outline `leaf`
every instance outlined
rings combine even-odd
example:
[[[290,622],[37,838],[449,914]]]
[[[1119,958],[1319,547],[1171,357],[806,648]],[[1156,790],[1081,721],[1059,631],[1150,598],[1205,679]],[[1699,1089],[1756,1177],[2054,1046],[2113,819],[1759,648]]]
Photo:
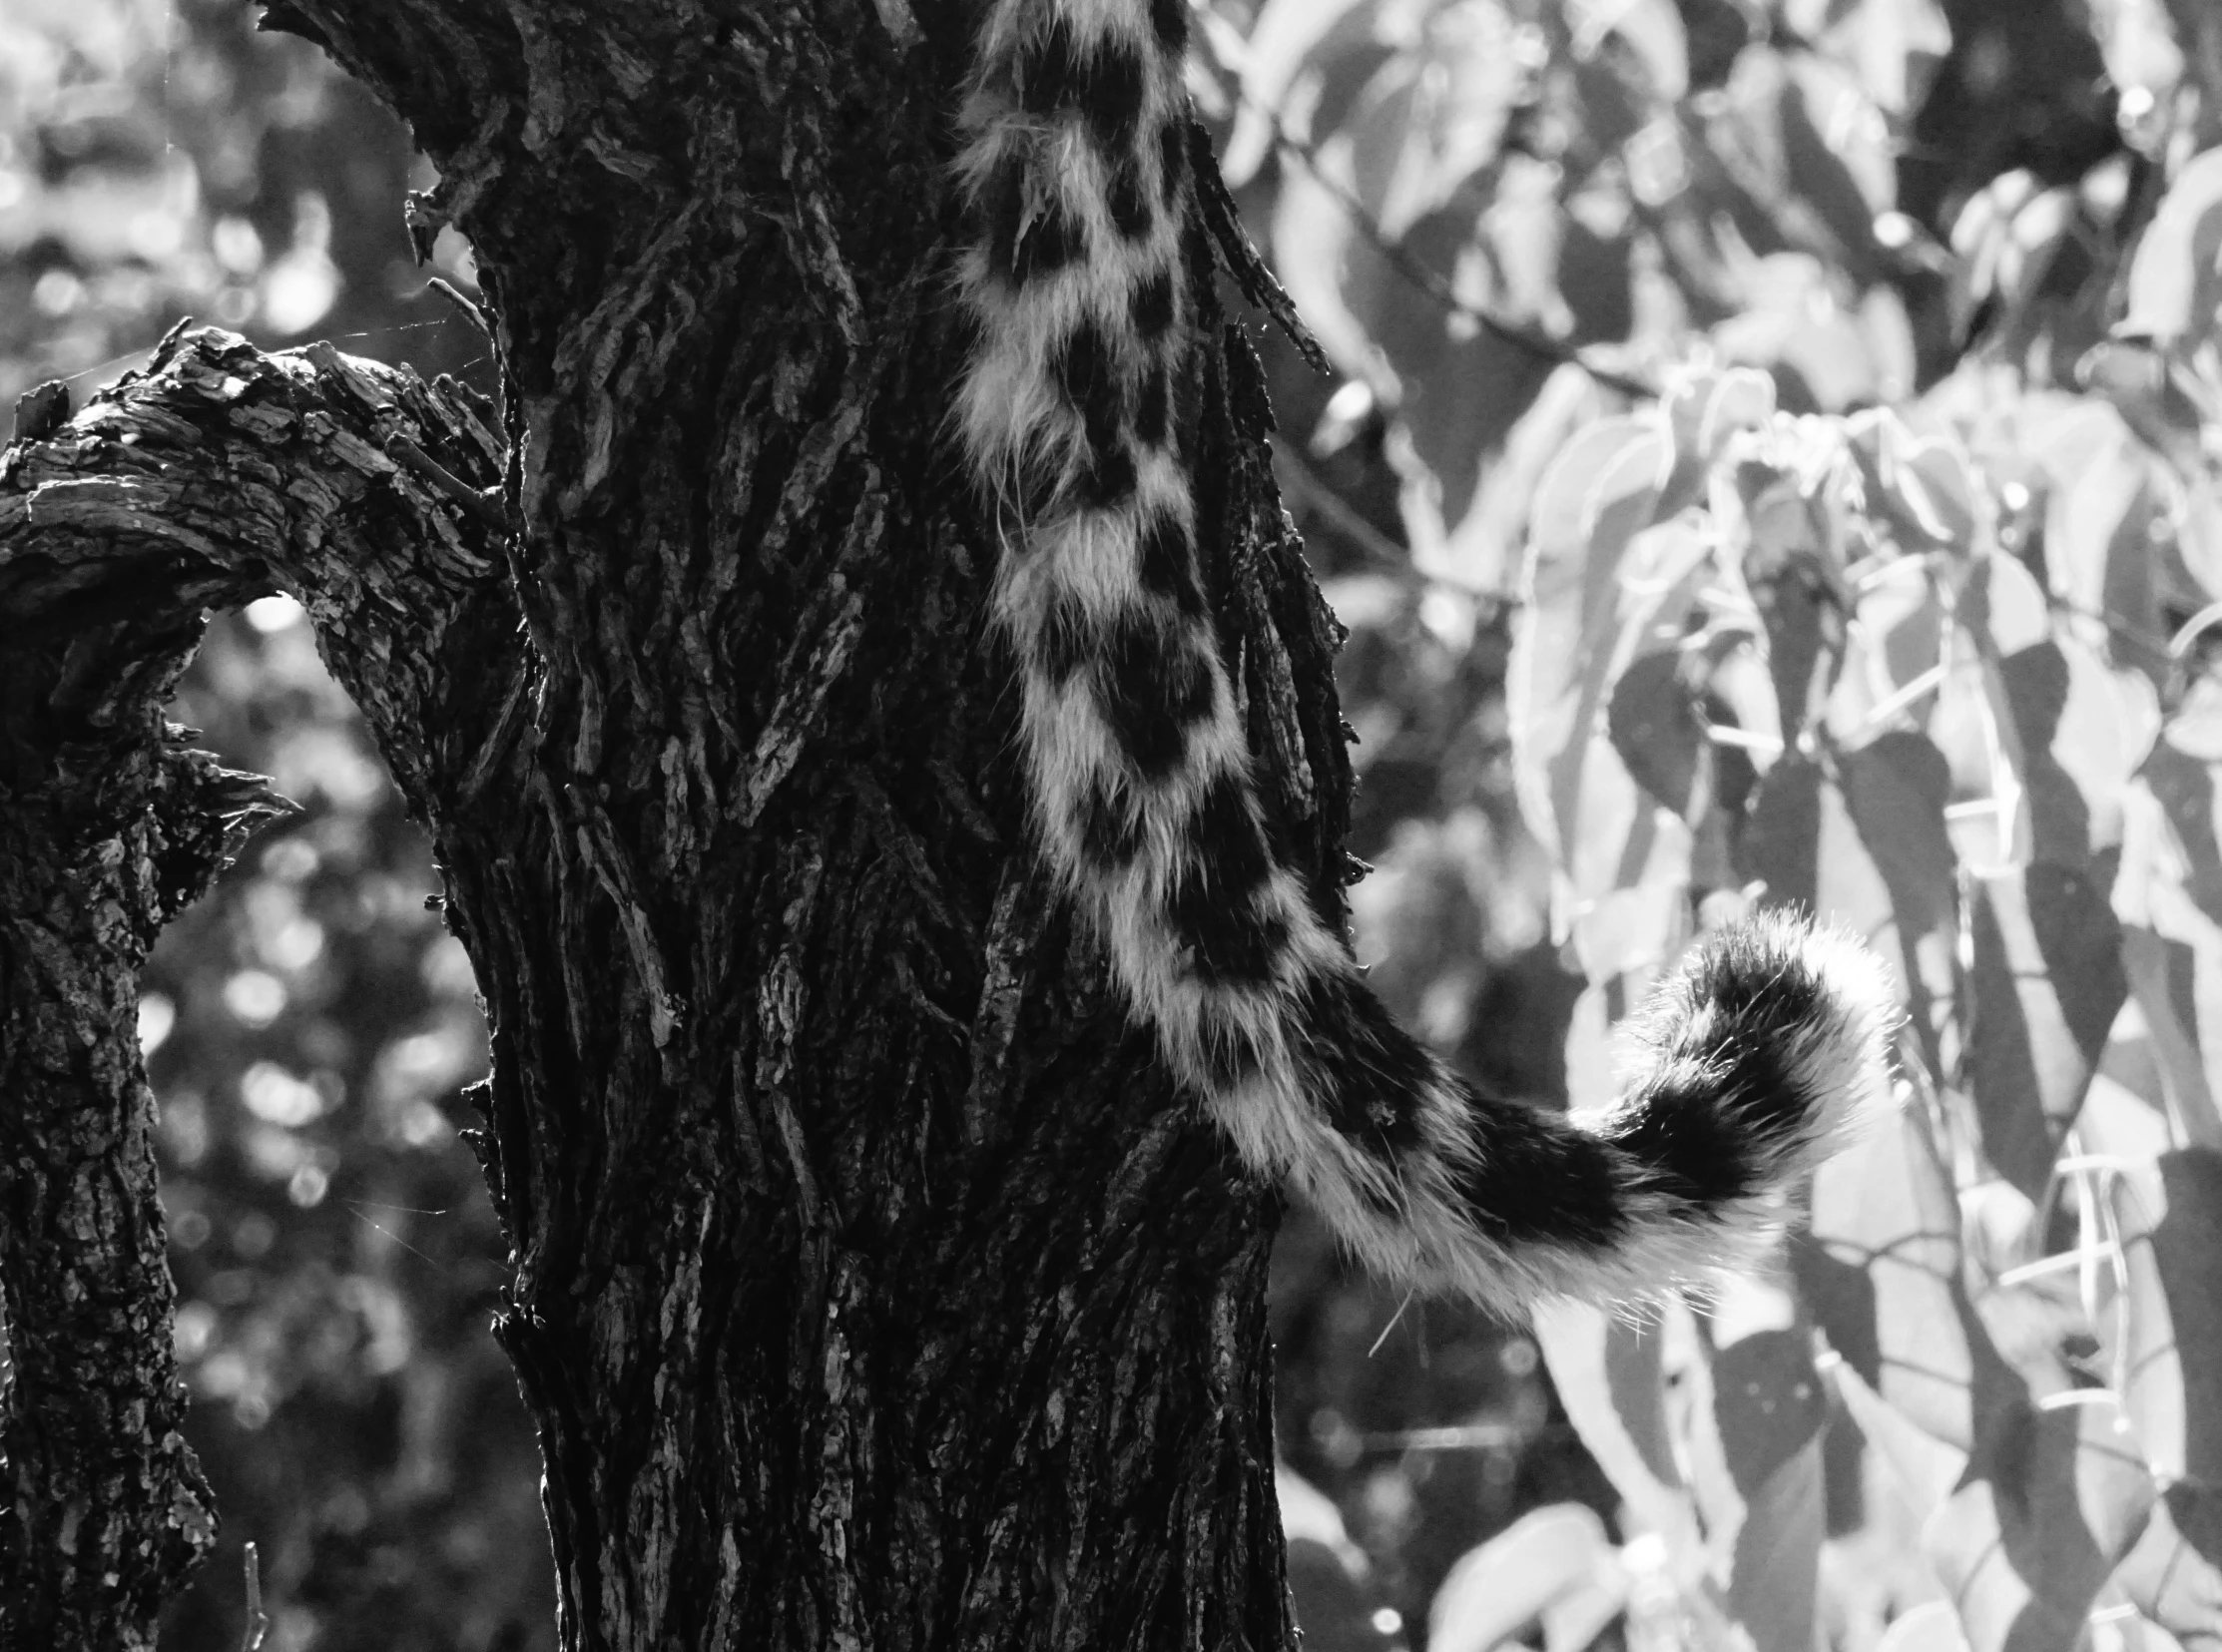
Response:
[[[2073,1391],[2074,1403],[2042,1408],[2019,1400],[1992,1412],[1964,1482],[1929,1517],[1921,1544],[1950,1595],[1973,1652],[2072,1652],[2082,1640],[2085,1614],[2143,1525],[2154,1491],[2126,1419],[2111,1396],[2089,1389]]]
[[[2026,1382],[2002,1361],[1960,1286],[1956,1201],[1917,1119],[1908,1116],[1842,1168],[1842,1160],[1823,1166],[1815,1185],[1814,1244],[1797,1250],[1801,1279],[1845,1364],[1834,1374],[1849,1410],[1928,1515],[1923,1546],[1951,1595],[1974,1652],[2066,1650],[2076,1645],[2084,1614],[2143,1520],[2153,1489],[2126,1418],[2111,1397],[2093,1389],[2033,1404]]]
[[[1617,677],[1608,709],[1608,732],[1613,745],[1630,773],[1652,798],[1688,821],[1707,800],[1710,789],[1711,750],[1701,720],[1680,675],[1680,654],[1664,651],[1640,655]]]
[[[1839,760],[1844,795],[1863,847],[1887,885],[1902,946],[1910,952],[1956,926],[1955,872],[1943,820],[1948,778],[1942,755],[1928,739],[1910,732],[1894,732]],[[1833,866],[1825,859],[1817,892],[1817,910],[1835,910]]]
[[[1561,364],[1554,357],[1489,331],[1458,326],[1437,302],[1402,286],[1376,288],[1379,306],[1355,311],[1393,369],[1404,391],[1396,415],[1409,440],[1409,457],[1425,468],[1419,475],[1404,469],[1407,483],[1416,482],[1432,491],[1427,508],[1436,523],[1458,523],[1465,517],[1483,475]]]
[[[2196,686],[2173,718],[2137,778],[2124,792],[2124,846],[2113,899],[2124,926],[2124,962],[2146,1021],[2178,1141],[2222,1150],[2222,1118],[2215,1106],[2222,1089],[2222,927],[2214,915],[2222,894],[2222,864],[2215,845],[2212,732],[2199,713],[2205,692]]]
[[[1849,1362],[1838,1361],[1827,1374],[1864,1441],[1887,1464],[1916,1508],[1938,1507],[1961,1479],[1968,1453],[1924,1430],[1897,1407],[1882,1398]]]
[[[1230,189],[1242,189],[1275,146],[1272,113],[1289,107],[1291,90],[1308,63],[1371,37],[1378,0],[1268,0],[1259,10],[1244,49],[1242,65],[1243,102],[1221,166]],[[1314,133],[1319,138],[1333,131],[1340,109]]]
[[[2079,220],[2077,197],[2065,187],[2039,190],[2031,173],[2017,170],[1999,177],[1969,203],[1952,229],[1952,249],[1960,254],[1959,275],[1950,294],[1953,329],[1962,333],[1978,325],[2003,353],[2024,349],[2034,342],[2057,307],[2045,301],[2062,283],[2053,279],[2053,266],[2065,255],[2072,257]]]
[[[1285,1548],[1288,1585],[1305,1646],[1315,1652],[1390,1652],[1401,1643],[1385,1636],[1375,1623],[1381,1600],[1373,1588],[1339,1564],[1331,1551],[1307,1537],[1290,1537]]]
[[[1578,58],[1596,54],[1607,33],[1618,35],[1641,65],[1647,91],[1658,100],[1671,103],[1684,97],[1689,83],[1688,49],[1682,18],[1672,0],[1577,0],[1568,8],[1572,31],[1571,49]]]
[[[1919,726],[1925,719],[1937,680],[1932,674],[1942,661],[1941,644],[1948,618],[1925,560],[1910,556],[1894,560],[1873,572],[1860,594],[1845,664],[1828,709],[1829,727],[1841,745],[1860,746],[1887,727]],[[1877,717],[1876,708],[1895,703],[1900,710]]]
[[[1395,387],[1395,376],[1361,314],[1374,314],[1386,303],[1399,301],[1389,290],[1401,281],[1383,255],[1355,231],[1348,206],[1311,168],[1292,168],[1284,176],[1275,200],[1270,236],[1275,271],[1328,356],[1345,376],[1365,379],[1384,394]],[[1349,140],[1339,139],[1321,147],[1317,158],[1322,171],[1348,166]]]
[[[2213,337],[2217,305],[2222,302],[2222,151],[2211,150],[2193,157],[2178,171],[2130,261],[2126,310],[2117,329],[2118,333],[2192,345]]]
[[[1576,430],[1596,420],[1603,398],[1592,379],[1577,366],[1560,367],[1494,450],[1486,455],[1468,508],[1462,520],[1446,526],[1441,522],[1439,493],[1407,482],[1400,499],[1414,567],[1424,575],[1470,591],[1495,591],[1515,584],[1521,546],[1541,478]]]
[[[1680,382],[1670,393],[1665,404],[1674,429],[1679,471],[1685,467],[1693,485],[1704,469],[1722,456],[1733,438],[1745,432],[1763,430],[1774,422],[1777,406],[1774,382],[1764,372],[1733,368],[1709,374],[1694,374]]]
[[[2118,927],[2106,896],[2079,870],[2037,860],[2018,871],[1973,880],[1971,1006],[1967,1067],[1987,1160],[2032,1202],[2043,1198],[2059,1141],[2073,1123],[2128,988],[2120,960]]]
[[[1810,1652],[1815,1644],[1819,1555],[1825,1531],[1820,1433],[1829,1413],[1807,1332],[1797,1328],[1757,1330],[1709,1351],[1683,1379],[1690,1393],[1687,1452],[1699,1509],[1726,1588],[1728,1610],[1762,1652]]]
[[[1423,134],[1419,132],[1416,107],[1423,74],[1421,54],[1410,50],[1396,52],[1379,65],[1369,77],[1338,137],[1349,140],[1349,185],[1362,215],[1361,221],[1380,232],[1393,244],[1416,214],[1406,210],[1403,220],[1391,229],[1384,220],[1398,195],[1412,196],[1414,182],[1408,175],[1424,164]],[[1417,292],[1404,294],[1412,308],[1430,310],[1439,318],[1441,308]]]
[[[1827,1406],[1814,1367],[1810,1338],[1798,1330],[1769,1330],[1752,1333],[1716,1350],[1712,1359],[1713,1406],[1727,1467],[1737,1489],[1746,1496],[1756,1494],[1816,1438],[1827,1419]]]
[[[2163,730],[2163,737],[2149,753],[2139,773],[2162,808],[2185,861],[2182,886],[2208,920],[2222,925],[2222,845],[2217,842],[2217,794],[2214,763],[2206,756],[2186,751],[2181,737],[2184,721],[2180,714]]]
[[[1780,222],[1795,244],[1848,273],[1862,286],[1877,278],[1883,265],[1873,229],[1874,215],[1895,205],[1894,169],[1886,125],[1846,71],[1810,52],[1761,48],[1743,53],[1727,89],[1731,120],[1713,129],[1725,143],[1716,145],[1740,184]]]
[[[2196,1149],[2166,1152],[2153,1161],[2136,1163],[2113,1185],[2112,1203],[2121,1236],[2128,1291],[2119,1312],[2102,1318],[2099,1330],[2152,1468],[2167,1479],[2189,1476],[2206,1483],[2222,1482],[2222,1156]]]
[[[1912,117],[1951,45],[1950,27],[1935,0],[1794,0],[1784,8],[1788,25],[1804,38],[1818,40],[1827,54],[1854,72],[1870,100],[1894,118]]]
[[[2203,962],[2196,948],[2125,920],[2122,930],[2122,954],[2126,974],[2143,1016],[2171,1121],[2182,1138],[2216,1147],[2214,1122],[2218,1117],[2206,1061],[2200,1049],[2199,989]]]
[[[1730,1617],[1747,1631],[1759,1652],[1809,1652],[1817,1645],[1820,1552],[1826,1529],[1822,1443],[1816,1433],[1749,1495],[1744,1519],[1738,1529],[1729,1571],[1728,1606]]]
[[[1561,1402],[1587,1448],[1644,1527],[1662,1535],[1675,1552],[1693,1552],[1697,1546],[1695,1515],[1675,1457],[1663,1405],[1663,1337],[1656,1329],[1646,1332],[1579,1302],[1556,1298],[1534,1311],[1534,1330]]]
[[[1600,1590],[1617,1601],[1625,1595],[1626,1578],[1599,1516],[1580,1504],[1560,1503],[1533,1510],[1486,1543],[1468,1551],[1452,1565],[1435,1594],[1429,1610],[1427,1644],[1435,1652],[1491,1652],[1566,1597]]]
[[[2007,713],[2018,736],[2034,858],[2072,866],[2091,866],[2093,856],[2121,842],[2123,791],[2146,757],[2160,728],[2158,699],[2144,675],[2108,667],[2091,646],[2062,628],[2049,641],[2008,656],[1998,664]]]
[[[1579,434],[1543,476],[1530,524],[1523,589],[1526,600],[1518,619],[1507,674],[1508,712],[1524,811],[1532,827],[1562,865],[1571,860],[1584,762],[1599,713],[1610,699],[1604,673],[1620,631],[1620,562],[1640,532],[1651,525],[1672,454],[1656,423],[1632,417],[1602,421]]]
[[[1843,654],[1846,611],[1841,547],[1848,529],[1842,474],[1826,478],[1815,473],[1837,471],[1835,443],[1816,433],[1827,428],[1816,421],[1793,432],[1780,427],[1733,444],[1714,470],[1713,509],[1729,540],[1765,630],[1769,671],[1775,682],[1783,731],[1792,737],[1803,733],[1821,708]]]
[[[2153,1507],[2142,1535],[2114,1573],[2114,1581],[2139,1611],[2176,1638],[2187,1652],[2215,1652],[2222,1647],[2222,1499],[2213,1488],[2180,1482],[2166,1487]]]
[[[1878,392],[1877,365],[1871,354],[1870,341],[1857,313],[1839,301],[1833,268],[1805,252],[1780,252],[1756,260],[1738,261],[1744,293],[1739,309],[1712,327],[1712,340],[1724,359],[1770,370],[1782,383],[1791,410],[1836,413],[1873,399]]]
[[[1896,730],[1837,760],[1842,782],[1829,779],[1815,761],[1799,756],[1779,761],[1762,781],[1734,856],[1740,878],[1765,882],[1771,902],[1802,905],[1865,938],[1912,986],[1917,1033],[1934,1036],[1934,1017],[1952,1001],[1956,940],[1956,868],[1943,815],[1947,780],[1943,757],[1925,737]]]
[[[1855,414],[1846,421],[1847,444],[1862,472],[1867,513],[1888,522],[1899,545],[1907,550],[1951,549],[1971,555],[1978,519],[1976,493],[1965,456],[1954,443],[1918,436],[1890,409],[1871,409]]]
[[[1422,217],[1441,210],[1467,181],[1496,162],[1511,110],[1527,91],[1529,78],[1512,19],[1492,0],[1433,8],[1426,15],[1417,49],[1400,55],[1394,82],[1376,80],[1347,127],[1356,142],[1359,195],[1378,229],[1394,242]],[[1377,90],[1391,85],[1394,93],[1376,100]]]
[[[1975,1440],[1975,1386],[1979,1366],[1997,1364],[1974,1324],[1959,1287],[1959,1213],[1952,1186],[1917,1117],[1908,1113],[1893,1120],[1865,1142],[1823,1164],[1816,1174],[1810,1229],[1792,1248],[1799,1284],[1833,1349],[1891,1415],[1922,1437],[1870,1439],[1894,1461],[1926,1508],[1954,1481]],[[1950,1458],[1939,1458],[1929,1443],[1949,1447]]]
[[[1276,1491],[1286,1547],[1288,1580],[1306,1645],[1320,1652],[1369,1652],[1391,1644],[1374,1624],[1380,1600],[1364,1553],[1351,1539],[1336,1503],[1285,1464],[1276,1462]]]
[[[2120,629],[2107,643],[2124,665],[2158,675],[2162,668],[2151,649],[2135,649],[2121,642],[2121,633],[2152,638],[2152,650],[2164,641],[2160,586],[2151,552],[2154,522],[2160,508],[2150,459],[2112,407],[2087,397],[2057,408],[2029,433],[2029,444],[2039,462],[2045,495],[2043,542],[2046,580],[2053,593],[2081,612],[2102,616]]]
[[[2204,475],[2202,400],[2197,372],[2192,363],[2176,360],[2166,348],[2140,337],[2119,337],[2101,340],[2084,353],[2076,365],[2076,380],[2112,404],[2147,447],[2170,462],[2180,476],[2190,481]]]
[[[2146,95],[2148,109],[2164,108],[2182,77],[2185,60],[2171,33],[2166,11],[2159,0],[2114,0],[2111,4],[2093,9],[2092,24],[2100,46],[2109,80],[2125,94],[2135,90]]]

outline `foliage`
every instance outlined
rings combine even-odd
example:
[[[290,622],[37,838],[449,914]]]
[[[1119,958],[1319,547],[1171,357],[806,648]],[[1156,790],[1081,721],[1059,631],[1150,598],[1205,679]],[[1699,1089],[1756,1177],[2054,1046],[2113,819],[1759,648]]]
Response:
[[[1575,1106],[1610,1102],[1612,1027],[1694,932],[1761,900],[1807,905],[1872,941],[1898,966],[1907,996],[1904,1124],[1826,1168],[1783,1268],[1637,1326],[1568,1307],[1535,1327],[1561,1405],[1609,1480],[1619,1538],[1575,1502],[1535,1510],[1436,1575],[1426,1644],[1476,1649],[1535,1632],[1552,1652],[1591,1644],[2024,1648],[2208,1642],[2222,1631],[2210,1342],[2222,1323],[2222,1137],[2212,991],[2222,956],[2221,737],[2222,403],[2220,30],[2208,7],[2116,4],[2080,20],[1966,4],[1519,4],[1512,0],[1267,0],[1247,26],[1214,33],[1232,174],[1346,380],[1314,431],[1313,459],[1331,464],[1373,406],[1417,576],[1376,609],[1436,614],[1517,603],[1503,712],[1523,822],[1548,858],[1547,933],[1578,973],[1563,1078]],[[2023,88],[2045,60],[2105,67],[2109,103],[2015,149],[1986,145],[1953,177],[1901,153],[1955,120],[1928,97]],[[1473,997],[1426,943],[1386,942],[1431,1024],[1463,1032]],[[1391,842],[1391,881],[1423,876],[1454,829],[1444,820]],[[1364,1513],[1380,1485],[1298,1439],[1290,1449]],[[1406,733],[1416,721],[1357,684],[1352,720]],[[1380,1582],[1416,1622],[1415,1582],[1389,1561]],[[1329,506],[1310,524],[1387,562]],[[1298,497],[1331,484],[1286,454]]]

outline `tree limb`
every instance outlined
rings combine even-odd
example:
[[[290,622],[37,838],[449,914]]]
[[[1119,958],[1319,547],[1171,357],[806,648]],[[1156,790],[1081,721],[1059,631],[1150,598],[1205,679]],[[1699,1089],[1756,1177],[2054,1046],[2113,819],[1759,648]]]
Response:
[[[456,391],[328,351],[269,357],[227,333],[205,332],[167,341],[151,366],[72,417],[49,405],[0,459],[0,1288],[13,1367],[0,1432],[0,1646],[153,1647],[157,1612],[215,1541],[208,1489],[180,1430],[184,1399],[169,1332],[174,1303],[150,1137],[156,1112],[138,1051],[136,973],[164,922],[204,888],[257,824],[290,809],[256,777],[227,772],[159,714],[214,605],[235,605],[282,585],[314,609],[325,654],[365,711],[397,733],[387,751],[418,756],[403,779],[422,807],[499,714],[454,701],[474,679],[445,665],[516,623],[485,513],[453,498],[460,477],[493,478],[500,450]],[[457,729],[452,742],[418,737],[427,720]]]

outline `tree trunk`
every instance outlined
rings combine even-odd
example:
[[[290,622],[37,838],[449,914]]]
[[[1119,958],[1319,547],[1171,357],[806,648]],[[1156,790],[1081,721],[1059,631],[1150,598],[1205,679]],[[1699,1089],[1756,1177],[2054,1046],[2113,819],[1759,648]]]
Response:
[[[409,206],[420,239],[452,222],[475,247],[507,390],[498,443],[461,392],[316,349],[275,358],[214,332],[170,342],[147,374],[64,426],[41,407],[0,480],[0,1071],[7,1086],[0,1270],[18,1362],[5,1419],[9,1631],[28,1645],[146,1645],[153,1611],[209,1541],[205,1496],[176,1435],[168,1302],[127,979],[161,916],[198,887],[254,797],[163,733],[156,709],[207,605],[293,590],[438,847],[450,920],[476,963],[494,1048],[476,1144],[514,1252],[500,1336],[540,1426],[564,1647],[1280,1647],[1291,1640],[1275,1502],[1264,1283],[1278,1194],[1251,1182],[1126,1024],[1099,959],[1028,849],[1008,663],[981,625],[999,535],[940,438],[964,339],[945,299],[958,217],[942,179],[968,16],[788,0],[758,8],[407,0],[372,11],[300,0],[269,20],[319,41],[409,120],[444,182]],[[1276,823],[1339,890],[1349,778],[1329,669],[1335,634],[1272,492],[1258,364],[1196,275],[1207,332],[1198,442],[1203,560]],[[1256,265],[1205,191],[1223,261],[1255,288]]]

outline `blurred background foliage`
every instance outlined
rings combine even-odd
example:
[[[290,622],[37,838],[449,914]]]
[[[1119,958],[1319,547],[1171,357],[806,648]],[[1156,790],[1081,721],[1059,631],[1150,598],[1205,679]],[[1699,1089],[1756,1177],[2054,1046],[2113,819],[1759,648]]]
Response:
[[[2029,388],[2068,384],[2125,311],[2125,266],[2177,170],[2216,140],[2222,15],[2205,0],[1217,0],[1191,74],[1246,218],[1338,368],[1317,376],[1276,333],[1258,330],[1282,424],[1276,466],[1349,641],[1339,668],[1362,781],[1353,849],[1378,869],[1353,891],[1361,950],[1394,1009],[1490,1086],[1563,1101],[1569,1024],[1590,983],[1554,907],[1553,855],[1522,820],[1505,692],[1528,507],[1550,460],[1576,431],[1677,370],[1755,367],[1786,411],[1839,414],[1914,397],[1975,364]],[[428,904],[433,868],[294,606],[274,598],[216,623],[174,711],[232,765],[270,773],[304,812],[254,842],[214,894],[175,924],[146,972],[145,1043],[158,1096],[194,1440],[222,1499],[224,1548],[168,1631],[178,1649],[230,1647],[242,1622],[241,1544],[260,1544],[277,1648],[529,1648],[553,1644],[534,1444],[485,1322],[502,1274],[500,1242],[457,1121],[485,1055],[466,962]],[[0,11],[0,398],[64,376],[82,393],[124,369],[185,313],[278,346],[312,337],[493,388],[483,340],[427,290],[402,234],[401,195],[433,178],[394,122],[300,42],[259,35],[234,0],[10,0]],[[1662,1550],[1582,1444],[1532,1339],[1447,1306],[1400,1301],[1352,1277],[1301,1211],[1276,1253],[1278,1407],[1294,1585],[1312,1649],[1430,1645],[1482,1648],[1519,1636],[1550,1651],[1687,1644],[1698,1636]],[[1831,1411],[1821,1630],[1834,1647],[1957,1641],[1909,1534],[1917,1522],[1863,1467],[1855,1431]],[[2166,428],[2168,375],[2131,351],[2110,358],[2126,404]],[[445,234],[437,272],[469,288],[469,250]]]

